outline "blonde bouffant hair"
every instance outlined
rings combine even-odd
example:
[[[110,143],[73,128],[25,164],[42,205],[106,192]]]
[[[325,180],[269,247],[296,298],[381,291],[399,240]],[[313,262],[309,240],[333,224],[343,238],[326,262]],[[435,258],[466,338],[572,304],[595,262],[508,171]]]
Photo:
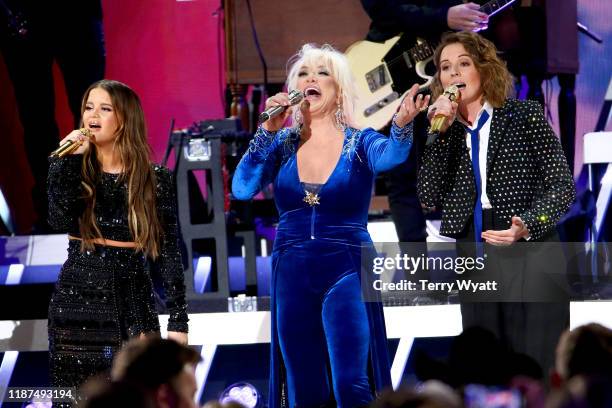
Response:
[[[323,66],[328,70],[338,86],[338,90],[341,95],[341,105],[346,123],[350,126],[354,123],[354,106],[357,93],[355,86],[355,82],[346,57],[332,46],[327,43],[319,47],[315,44],[304,44],[295,55],[290,58],[287,64],[288,68],[288,73],[286,83],[287,92],[297,89],[298,75],[300,70],[304,65],[319,64]],[[293,113],[293,127],[300,125],[296,116],[300,109],[295,109]]]

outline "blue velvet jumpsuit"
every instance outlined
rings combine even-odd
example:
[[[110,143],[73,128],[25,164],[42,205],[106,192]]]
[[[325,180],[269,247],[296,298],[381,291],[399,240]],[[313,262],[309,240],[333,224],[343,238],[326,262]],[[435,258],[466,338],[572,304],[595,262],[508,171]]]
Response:
[[[280,217],[272,257],[271,302],[272,321],[271,352],[270,407],[320,407],[334,400],[338,407],[354,407],[367,405],[377,392],[391,385],[383,315],[380,303],[362,301],[360,267],[362,244],[372,242],[367,230],[367,217],[374,177],[379,172],[388,170],[406,160],[412,144],[412,123],[402,128],[393,125],[389,138],[369,128],[362,130],[347,128],[341,155],[329,179],[323,185],[306,185],[300,181],[297,166],[298,128],[284,128],[277,132],[269,132],[259,128],[237,168],[233,180],[232,189],[235,197],[244,200],[252,198],[261,188],[273,181],[275,200]]]

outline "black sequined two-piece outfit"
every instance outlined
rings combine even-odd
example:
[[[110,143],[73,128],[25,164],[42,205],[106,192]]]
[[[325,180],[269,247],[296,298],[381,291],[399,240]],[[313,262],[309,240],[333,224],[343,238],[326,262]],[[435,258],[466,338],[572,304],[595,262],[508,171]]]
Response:
[[[155,272],[161,278],[170,315],[168,326],[169,331],[188,332],[188,318],[186,308],[184,277],[177,237],[176,201],[171,175],[167,169],[155,165],[157,188],[156,203],[164,234],[160,254],[156,260],[147,262],[142,253],[131,248],[96,245],[95,250],[80,252],[81,241],[70,239],[67,260],[61,270],[49,307],[50,380],[53,386],[77,387],[91,376],[109,369],[114,354],[128,338],[142,334],[160,331],[155,302],[151,273]],[[84,210],[81,170],[83,155],[69,155],[63,158],[50,158],[48,186],[49,200],[49,221],[54,228],[67,232],[72,236],[79,236],[79,218]],[[127,187],[118,174],[101,173],[96,189],[95,213],[98,226],[105,239],[128,242],[133,241],[128,225],[127,198]]]

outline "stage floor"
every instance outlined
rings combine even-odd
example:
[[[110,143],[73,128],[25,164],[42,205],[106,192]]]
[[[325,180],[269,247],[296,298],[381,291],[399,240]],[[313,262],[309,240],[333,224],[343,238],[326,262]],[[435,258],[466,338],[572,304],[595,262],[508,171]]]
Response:
[[[260,310],[255,312],[190,313],[189,344],[201,353],[203,360],[197,369],[198,387],[198,400],[202,402],[217,397],[221,390],[235,381],[249,381],[266,395],[267,387],[270,331],[270,311]],[[456,304],[414,305],[388,306],[384,308],[390,357],[392,361],[392,379],[394,386],[415,381],[411,358],[416,347],[443,358],[448,349],[452,338],[462,331],[460,306]],[[13,307],[5,305],[0,322],[0,351],[2,358],[0,369],[0,390],[5,390],[7,386],[46,386],[48,382],[48,348],[46,311],[42,310],[33,319],[14,317],[22,313],[21,304]],[[44,236],[1,237],[0,288],[16,287],[26,294],[37,285],[51,288],[66,257],[67,235],[48,235]],[[570,328],[595,321],[612,328],[612,301],[594,301],[570,302]],[[368,227],[375,242],[398,242],[391,222],[372,222]],[[435,235],[436,225],[429,223],[427,229],[435,242],[443,239]],[[269,275],[268,257],[260,257],[264,275]],[[168,316],[161,314],[160,319],[163,336]],[[231,280],[240,287],[243,278]],[[230,266],[240,264],[241,259],[234,263],[230,259]],[[261,306],[265,305],[265,299],[258,299]]]

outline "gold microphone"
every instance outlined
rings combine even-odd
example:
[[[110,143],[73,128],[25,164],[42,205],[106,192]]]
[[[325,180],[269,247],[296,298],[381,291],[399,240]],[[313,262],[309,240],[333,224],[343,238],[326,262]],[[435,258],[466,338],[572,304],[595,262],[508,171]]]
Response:
[[[435,114],[432,120],[429,132],[431,134],[439,133],[441,130],[447,118],[444,114]],[[448,97],[451,102],[456,101],[458,104],[461,98],[461,94],[459,90],[459,86],[455,85],[451,85],[445,89],[443,95]],[[464,85],[460,87],[464,87]]]
[[[53,151],[50,155],[50,157],[58,157],[60,158],[66,155],[70,154],[80,147],[84,143],[80,140],[76,141],[71,140],[67,140],[67,141],[60,145],[60,147]],[[90,129],[85,128],[78,129],[82,135],[90,139],[92,135]]]

